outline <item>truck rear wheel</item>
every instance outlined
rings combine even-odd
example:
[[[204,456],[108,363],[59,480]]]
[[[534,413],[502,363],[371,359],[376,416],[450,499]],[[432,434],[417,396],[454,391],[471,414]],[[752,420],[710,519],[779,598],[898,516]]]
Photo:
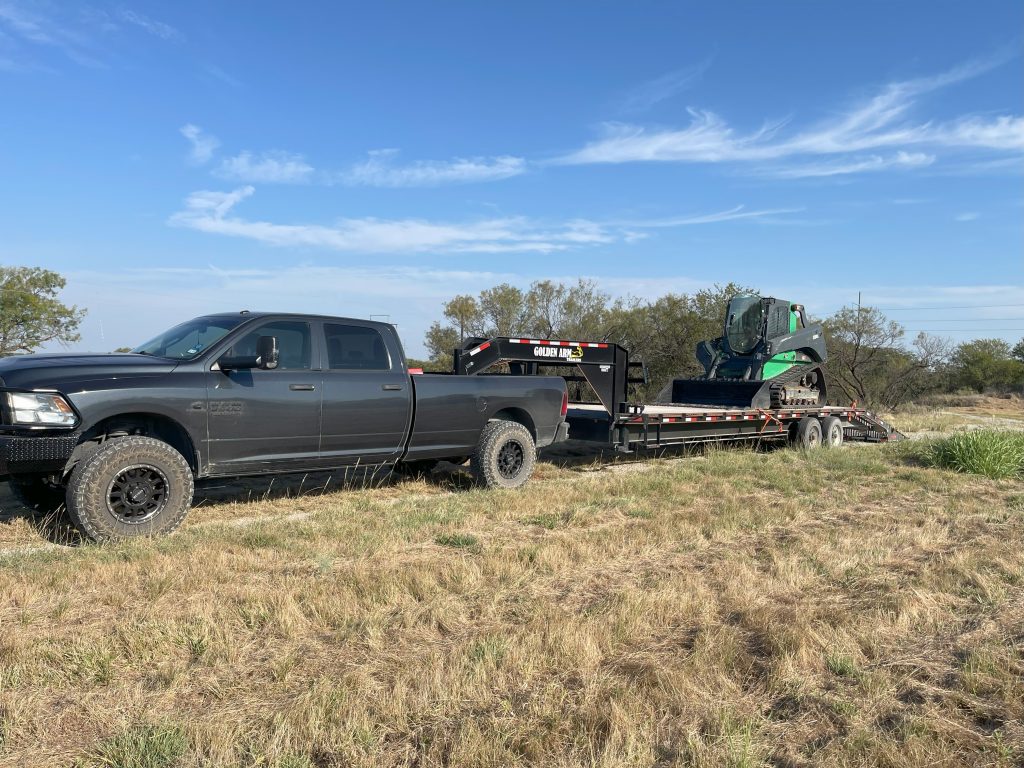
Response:
[[[802,417],[797,425],[795,437],[795,445],[802,448],[809,449],[820,447],[822,443],[822,425],[817,418],[809,416]]]
[[[489,488],[517,488],[523,485],[532,474],[536,461],[536,447],[531,433],[520,423],[509,421],[490,421],[482,431],[476,452],[472,458],[472,465],[474,473],[480,483]]]
[[[192,471],[182,455],[165,442],[145,436],[129,436],[107,440],[85,461],[76,466],[68,483],[66,501],[68,513],[83,535],[95,541],[168,534],[181,524],[191,505],[194,488]]]
[[[821,422],[823,444],[827,447],[838,447],[842,445],[844,437],[843,424],[839,418],[834,416],[826,416]]]

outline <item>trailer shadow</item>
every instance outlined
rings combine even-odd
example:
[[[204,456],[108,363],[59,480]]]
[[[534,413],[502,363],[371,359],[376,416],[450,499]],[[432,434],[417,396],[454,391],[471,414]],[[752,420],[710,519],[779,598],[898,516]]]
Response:
[[[723,443],[693,443],[625,453],[606,445],[580,440],[569,440],[551,447],[542,449],[540,453],[540,460],[563,469],[581,472],[593,471],[613,466],[643,463],[656,459],[697,458],[704,455],[710,446],[714,446],[714,450],[770,451],[785,446],[781,441],[765,441],[760,443],[749,441],[735,444]]]

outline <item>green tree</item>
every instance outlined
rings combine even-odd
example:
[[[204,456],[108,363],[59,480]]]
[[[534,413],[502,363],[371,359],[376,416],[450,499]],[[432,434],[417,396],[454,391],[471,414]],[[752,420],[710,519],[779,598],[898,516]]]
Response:
[[[84,310],[63,304],[57,297],[59,291],[65,287],[65,278],[56,272],[34,267],[0,267],[0,357],[18,353],[31,353],[47,342],[54,341],[69,345],[79,340],[78,328],[85,314]]]
[[[953,379],[956,384],[980,392],[988,390],[1005,391],[1024,387],[1024,363],[1014,357],[1014,352],[1008,343],[999,338],[971,340],[958,346],[952,355],[951,366]]]
[[[845,400],[878,407],[893,408],[935,387],[939,368],[949,356],[949,343],[940,338],[919,334],[909,348],[904,343],[905,330],[898,322],[888,320],[879,309],[871,307],[844,307],[824,321],[828,354],[826,372],[831,388],[830,399],[835,402]]]
[[[757,293],[752,289],[730,283],[702,290],[692,294],[667,294],[650,303],[634,299],[617,302],[608,313],[606,338],[624,346],[630,351],[631,359],[643,361],[647,368],[649,384],[637,394],[648,398],[667,399],[669,384],[673,378],[698,376],[704,371],[695,357],[696,346],[701,341],[718,337],[722,334],[726,308],[730,298],[739,293]]]
[[[1011,353],[1013,358],[1021,362],[1024,362],[1024,338],[1022,338],[1014,347]]]

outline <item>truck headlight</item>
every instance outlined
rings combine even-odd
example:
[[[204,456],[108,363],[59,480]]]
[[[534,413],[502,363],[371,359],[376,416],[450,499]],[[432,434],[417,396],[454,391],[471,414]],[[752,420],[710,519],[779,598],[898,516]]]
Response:
[[[68,402],[59,394],[35,393],[8,393],[8,402],[13,424],[26,425],[74,426],[77,421],[77,417]]]

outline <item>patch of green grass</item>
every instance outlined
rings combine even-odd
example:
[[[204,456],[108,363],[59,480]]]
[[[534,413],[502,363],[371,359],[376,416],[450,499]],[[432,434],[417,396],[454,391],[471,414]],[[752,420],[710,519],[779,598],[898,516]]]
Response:
[[[531,525],[536,525],[550,530],[554,529],[564,522],[563,515],[552,513],[545,513],[525,518],[524,522]]]
[[[933,444],[925,457],[932,465],[966,473],[978,474],[994,479],[1005,479],[1024,474],[1024,433],[982,430],[954,434]]]
[[[830,654],[826,659],[826,665],[830,672],[840,677],[851,678],[855,678],[859,677],[861,673],[854,661],[850,657],[839,654]]]
[[[435,543],[444,546],[455,548],[466,549],[474,552],[478,552],[482,549],[482,545],[477,537],[470,534],[455,533],[453,534],[444,534],[438,535],[435,539]]]
[[[178,727],[145,725],[131,728],[100,743],[80,765],[96,768],[169,768],[180,764],[181,758],[188,746],[187,738]]]

